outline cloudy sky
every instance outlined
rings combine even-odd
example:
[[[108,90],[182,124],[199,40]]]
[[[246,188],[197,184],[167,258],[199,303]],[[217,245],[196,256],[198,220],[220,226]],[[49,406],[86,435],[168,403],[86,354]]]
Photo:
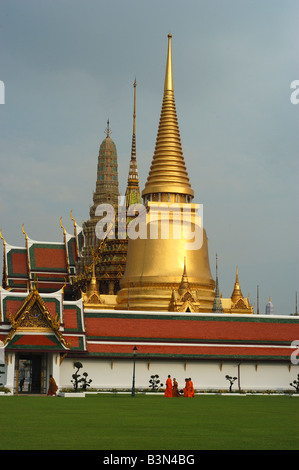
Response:
[[[299,291],[298,248],[298,143],[299,106],[291,103],[291,81],[299,79],[298,45],[299,4],[296,0],[160,0],[2,0],[0,8],[0,79],[5,83],[5,104],[0,106],[0,226],[8,244],[24,246],[22,222],[29,237],[36,240],[63,241],[59,218],[72,234],[71,209],[78,224],[87,219],[95,185],[98,152],[108,117],[118,153],[120,189],[124,194],[128,172],[132,132],[133,82],[137,78],[137,153],[141,191],[144,187],[153,155],[162,101],[168,33],[173,35],[172,45],[175,98],[184,155],[195,197],[204,206],[204,224],[208,235],[211,270],[215,276],[215,256],[218,252],[220,289],[225,297],[231,296],[237,265],[242,290],[256,306],[257,284],[260,291],[260,312],[264,313],[266,303],[270,295],[276,314],[287,314],[295,311],[295,291]]]

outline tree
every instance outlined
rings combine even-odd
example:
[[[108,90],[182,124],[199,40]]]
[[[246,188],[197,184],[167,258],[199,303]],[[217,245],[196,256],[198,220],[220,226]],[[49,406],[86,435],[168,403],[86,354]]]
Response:
[[[163,387],[163,385],[161,382],[160,384],[159,375],[151,375],[151,377],[149,381],[150,385],[150,389],[151,387],[152,391],[156,391],[159,390],[160,387]]]
[[[297,380],[295,380],[291,383],[290,384],[291,386],[295,388],[296,393],[299,393],[299,375],[298,373]]]
[[[3,375],[4,373],[4,372],[0,370],[0,375]],[[0,367],[4,367],[4,364],[0,364]],[[0,386],[3,386],[3,383],[0,383]]]
[[[235,381],[236,379],[237,381],[237,377],[232,377],[228,375],[226,375],[225,378],[230,382],[230,386],[229,391],[232,392],[232,387]]]
[[[72,376],[73,380],[71,380],[72,384],[73,382],[74,390],[77,391],[79,382],[79,376],[80,378],[79,370],[84,366],[79,362],[75,362],[74,365],[77,369],[75,373]]]
[[[88,373],[84,372],[82,375],[84,376],[82,378],[78,371],[83,367],[82,363],[78,362],[75,362],[74,364],[74,368],[75,366],[77,370],[76,371],[72,376],[73,380],[70,381],[73,383],[74,389],[76,392],[78,389],[78,387],[80,383],[82,384],[81,389],[84,391],[86,391],[87,387],[89,387],[92,381],[91,379],[87,380]]]
[[[83,391],[86,391],[86,388],[91,386],[90,385],[90,384],[92,381],[90,378],[88,382],[87,379],[88,374],[85,372],[81,375],[85,376],[83,377],[78,381],[81,382],[82,382],[82,387],[81,387]]]

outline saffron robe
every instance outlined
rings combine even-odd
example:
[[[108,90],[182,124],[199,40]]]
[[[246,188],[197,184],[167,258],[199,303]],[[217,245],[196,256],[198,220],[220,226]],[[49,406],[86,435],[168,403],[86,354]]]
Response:
[[[54,378],[52,377],[50,377],[49,382],[49,387],[47,395],[56,395],[56,393],[58,389],[58,387],[56,383]]]
[[[186,380],[185,385],[185,387],[183,389],[184,397],[188,397],[188,382],[190,381]]]
[[[173,383],[172,397],[179,397],[180,395],[178,388],[178,383],[175,379]]]
[[[172,391],[173,385],[172,387],[172,382],[171,378],[167,378],[166,383],[165,397],[172,397]]]
[[[192,380],[190,380],[188,381],[188,385],[187,392],[188,392],[187,396],[189,397],[193,397],[195,396],[193,384]]]

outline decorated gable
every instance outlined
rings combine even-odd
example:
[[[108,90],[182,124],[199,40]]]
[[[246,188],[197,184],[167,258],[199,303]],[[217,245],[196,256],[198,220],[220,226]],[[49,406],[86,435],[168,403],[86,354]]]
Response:
[[[64,301],[63,290],[49,294],[40,294],[35,283],[32,289],[26,293],[7,291],[0,287],[0,325],[2,325],[2,332],[1,339],[9,350],[14,349],[20,349],[48,351],[86,351],[86,345],[83,306],[82,300],[74,301]]]
[[[1,291],[1,303],[3,307],[2,313],[4,321],[10,321],[11,328],[3,344],[9,344],[9,349],[13,348],[18,344],[20,339],[23,338],[21,342],[24,346],[24,339],[27,346],[35,346],[41,342],[40,346],[45,346],[43,337],[44,335],[48,338],[46,342],[49,346],[49,340],[53,348],[54,344],[56,349],[69,349],[69,345],[63,336],[60,329],[61,319],[61,309],[58,304],[56,298],[56,309],[55,307],[55,299],[47,299],[54,302],[47,302],[51,309],[49,310],[47,306],[35,286],[23,301],[18,310],[8,310],[8,305],[12,306],[12,302],[20,301],[16,294],[11,294]],[[14,308],[17,304],[15,303]]]

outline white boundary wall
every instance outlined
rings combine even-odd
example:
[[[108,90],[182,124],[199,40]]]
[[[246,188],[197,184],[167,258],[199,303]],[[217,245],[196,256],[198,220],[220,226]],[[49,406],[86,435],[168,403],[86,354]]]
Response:
[[[219,390],[228,391],[229,383],[224,376],[238,377],[238,369],[241,390],[295,390],[289,384],[298,377],[299,365],[294,365],[290,363],[266,362],[242,362],[239,367],[237,361],[194,361],[172,360],[146,360],[136,358],[136,367],[135,386],[137,390],[149,388],[150,375],[159,375],[160,380],[164,385],[168,374],[177,379],[180,390],[184,387],[185,377],[192,377],[195,389],[202,390]],[[92,379],[91,388],[112,390],[132,388],[133,360],[123,359],[76,359],[72,360],[66,358],[61,365],[60,372],[60,388],[72,388],[71,378],[75,371],[72,363],[79,361],[84,366],[79,370],[79,374],[88,373],[87,379]],[[238,379],[233,386],[234,391],[238,391]]]

